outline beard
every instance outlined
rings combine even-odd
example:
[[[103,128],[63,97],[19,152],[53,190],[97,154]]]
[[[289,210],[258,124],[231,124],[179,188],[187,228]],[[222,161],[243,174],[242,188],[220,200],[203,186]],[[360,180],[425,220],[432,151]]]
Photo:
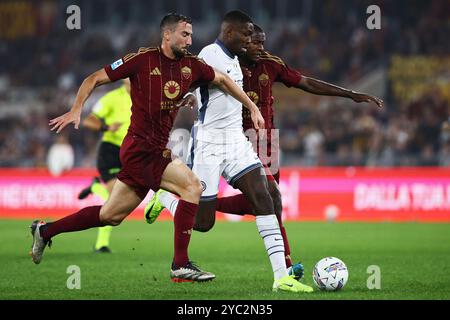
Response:
[[[175,56],[179,59],[183,58],[187,53],[187,48],[181,48],[173,46],[171,48]]]

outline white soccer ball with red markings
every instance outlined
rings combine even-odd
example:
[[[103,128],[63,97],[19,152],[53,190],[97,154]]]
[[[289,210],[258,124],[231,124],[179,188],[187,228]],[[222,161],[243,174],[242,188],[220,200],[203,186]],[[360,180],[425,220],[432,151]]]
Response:
[[[315,266],[313,272],[313,279],[318,288],[322,290],[331,291],[335,291],[339,290],[343,288],[347,282],[349,274],[348,275],[348,270],[344,262],[339,259],[335,257],[327,257],[320,260]]]

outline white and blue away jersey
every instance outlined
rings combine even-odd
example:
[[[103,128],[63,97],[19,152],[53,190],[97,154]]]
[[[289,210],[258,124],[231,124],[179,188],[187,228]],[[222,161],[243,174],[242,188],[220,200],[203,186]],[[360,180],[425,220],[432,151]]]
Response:
[[[232,143],[239,138],[243,131],[242,122],[242,105],[239,101],[212,85],[205,85],[196,90],[199,108],[198,120],[194,126],[196,139],[216,143]],[[209,65],[227,75],[241,88],[243,87],[243,75],[239,64],[238,57],[231,54],[219,40],[203,48],[198,56],[204,60]]]

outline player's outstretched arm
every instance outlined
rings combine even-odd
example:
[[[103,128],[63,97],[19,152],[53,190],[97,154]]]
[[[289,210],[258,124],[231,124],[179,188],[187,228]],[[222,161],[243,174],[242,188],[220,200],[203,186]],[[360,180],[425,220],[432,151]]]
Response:
[[[229,94],[244,105],[251,113],[251,117],[253,122],[256,129],[263,129],[265,124],[264,119],[261,114],[258,108],[240,87],[236,85],[234,81],[226,75],[216,70],[215,71],[215,79],[211,82],[220,89],[226,93]]]
[[[308,77],[303,76],[300,81],[297,87],[305,91],[313,94],[331,96],[337,96],[349,98],[357,102],[371,102],[375,103],[379,108],[383,107],[384,102],[380,99],[374,96],[363,93],[356,92],[348,89],[344,88],[316,79]]]
[[[82,109],[85,102],[95,88],[101,85],[111,82],[109,78],[104,69],[101,69],[88,76],[83,82],[79,89],[73,105],[70,111],[56,118],[50,120],[49,125],[52,126],[51,130],[57,130],[56,133],[61,132],[68,124],[73,123],[76,129],[80,128],[79,127],[80,119]]]

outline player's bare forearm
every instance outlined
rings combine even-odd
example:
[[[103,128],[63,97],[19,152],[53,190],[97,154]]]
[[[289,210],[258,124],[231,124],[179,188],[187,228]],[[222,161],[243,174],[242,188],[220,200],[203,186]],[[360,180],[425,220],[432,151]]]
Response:
[[[313,94],[331,96],[337,96],[350,98],[351,94],[351,90],[334,85],[321,80],[316,79],[303,76],[298,86],[297,87],[305,91]]]
[[[78,129],[79,127],[80,119],[82,108],[85,102],[92,92],[97,86],[111,82],[105,71],[102,69],[87,77],[83,82],[79,89],[73,105],[70,111],[60,116],[49,121],[49,125],[52,126],[51,131],[56,130],[56,134],[57,133],[61,132],[68,124],[73,123],[75,128]]]
[[[71,109],[82,109],[85,102],[91,94],[95,88],[101,85],[111,82],[109,78],[104,69],[101,69],[91,74],[86,78],[85,78],[82,84],[79,89],[73,105]]]
[[[297,87],[298,88],[310,93],[318,95],[333,96],[337,96],[342,97],[349,98],[357,102],[373,102],[379,107],[383,107],[383,101],[376,97],[363,93],[356,92],[321,80],[316,79],[303,76],[300,82]]]

